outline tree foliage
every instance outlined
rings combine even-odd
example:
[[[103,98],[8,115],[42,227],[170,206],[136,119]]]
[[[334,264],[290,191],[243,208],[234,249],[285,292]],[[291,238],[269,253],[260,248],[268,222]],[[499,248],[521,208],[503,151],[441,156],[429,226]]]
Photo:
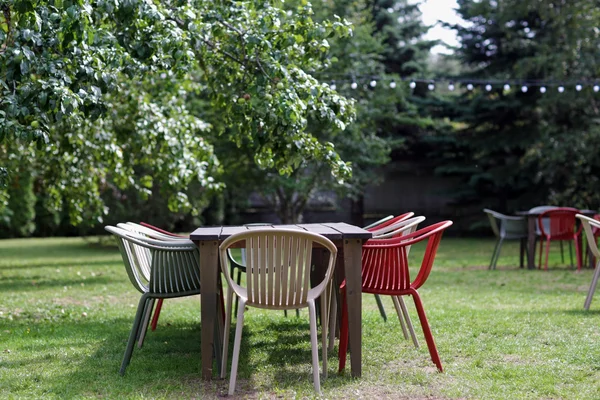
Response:
[[[222,137],[253,155],[256,165],[287,173],[307,159],[320,159],[339,180],[350,176],[350,166],[342,161],[331,143],[320,141],[307,130],[309,118],[343,130],[354,118],[353,103],[316,79],[315,74],[330,64],[327,54],[332,38],[350,35],[348,22],[337,18],[315,22],[310,4],[304,2],[292,10],[283,10],[281,1],[216,2],[203,0],[150,2],[138,0],[119,1],[9,0],[0,3],[0,145],[1,177],[20,163],[19,154],[26,154],[33,144],[34,174],[57,206],[65,204],[73,222],[95,221],[106,212],[101,193],[108,187],[136,187],[143,195],[158,187],[169,200],[170,209],[193,206],[185,192],[192,182],[198,182],[207,190],[219,188],[219,166],[211,144],[204,139],[209,125],[188,112],[189,98],[201,93],[222,121],[214,127]]]

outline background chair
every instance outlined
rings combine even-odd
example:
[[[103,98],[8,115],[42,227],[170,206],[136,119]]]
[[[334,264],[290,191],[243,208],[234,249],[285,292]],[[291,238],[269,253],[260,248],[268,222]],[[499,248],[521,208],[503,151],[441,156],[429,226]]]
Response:
[[[546,247],[545,271],[548,269],[549,246],[552,241],[574,241],[575,245],[577,262],[577,270],[581,270],[582,260],[582,255],[579,240],[581,232],[581,226],[576,231],[576,215],[579,213],[577,209],[563,207],[565,208],[556,208],[545,211],[538,217],[538,225],[541,234],[540,238],[539,269],[541,265],[542,254],[545,241]],[[571,258],[571,267],[572,265],[572,256]]]
[[[559,208],[558,206],[545,205],[543,206],[537,206],[530,209],[528,213],[533,213],[535,214],[544,212],[548,210]],[[536,243],[541,238],[541,232],[537,222],[536,225]],[[559,241],[561,256],[561,261],[564,262],[564,252],[563,243]],[[549,222],[547,219],[543,221],[545,227],[549,230]],[[571,260],[572,265],[572,249],[569,242],[569,249]]]
[[[443,369],[419,294],[417,290],[424,284],[430,274],[438,247],[444,230],[452,225],[452,221],[443,221],[404,236],[388,239],[376,239],[367,241],[363,246],[362,269],[362,291],[366,293],[375,293],[384,295],[399,296],[411,295],[414,300],[431,357],[441,373]],[[346,304],[345,281],[342,287],[342,316],[339,351],[339,372],[344,371],[348,344],[348,312]],[[408,261],[408,251],[411,245],[428,239],[420,269],[414,281],[410,282],[410,277]]]
[[[127,344],[119,374],[123,376],[132,356],[135,340],[139,337],[139,348],[143,343],[150,315],[153,307],[154,299],[182,297],[200,294],[199,259],[198,248],[190,241],[163,241],[147,238],[127,230],[112,226],[105,226],[106,230],[116,236],[119,249],[130,281],[137,290],[142,293]]]
[[[225,377],[232,303],[232,292],[240,299],[236,328],[229,391],[229,395],[234,395],[244,317],[245,305],[261,308],[281,310],[308,307],[312,350],[313,378],[315,390],[320,393],[316,321],[315,299],[322,296],[320,304],[322,321],[327,321],[327,296],[337,253],[337,248],[330,240],[321,235],[303,231],[288,229],[261,229],[247,231],[232,235],[221,244],[220,249],[221,269],[233,291],[228,291],[225,324],[221,377]],[[247,250],[246,287],[239,285],[232,279],[227,261],[227,250],[237,242],[244,242]],[[329,259],[323,280],[314,287],[310,289],[310,277],[313,242],[329,250]],[[323,375],[327,376],[327,345],[326,340],[327,324],[322,322]]]
[[[600,232],[600,220],[590,218],[581,214],[577,214],[576,217],[580,220],[587,237],[588,245],[590,250],[597,261],[589,290],[584,303],[584,309],[589,310],[591,303],[598,281],[600,274],[600,252],[598,248],[596,232]]]
[[[489,209],[482,209],[487,214],[492,229],[497,239],[497,240],[489,267],[489,269],[495,269],[500,253],[502,245],[504,240],[520,240],[520,267],[522,268],[524,264],[524,254],[527,250],[527,238],[528,234],[527,227],[527,222],[524,217],[512,216],[508,216]]]

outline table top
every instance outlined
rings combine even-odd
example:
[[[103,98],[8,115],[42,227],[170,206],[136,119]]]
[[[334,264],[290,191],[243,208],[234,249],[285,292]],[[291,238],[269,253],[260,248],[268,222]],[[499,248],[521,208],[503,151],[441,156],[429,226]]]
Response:
[[[354,239],[362,239],[366,240],[372,238],[372,233],[364,229],[350,224],[339,222],[334,222],[330,223],[297,224],[293,225],[258,225],[199,227],[190,234],[190,240],[194,241],[205,240],[216,240],[221,241],[236,233],[248,230],[273,228],[296,229],[320,234],[331,240]]]
[[[515,213],[516,215],[527,216],[539,216],[539,215],[548,210],[543,210],[545,211],[537,211],[533,212],[529,211],[518,211]],[[591,210],[586,209],[582,210],[578,210],[578,213],[588,216],[592,216],[598,213],[596,210]]]

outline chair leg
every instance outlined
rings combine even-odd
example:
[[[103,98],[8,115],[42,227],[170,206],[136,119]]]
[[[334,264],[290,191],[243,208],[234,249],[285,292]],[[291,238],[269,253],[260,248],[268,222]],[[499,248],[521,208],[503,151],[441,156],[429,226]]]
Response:
[[[550,245],[550,240],[547,240],[546,246],[546,250],[545,267],[546,272],[548,269],[549,251]]]
[[[403,318],[398,296],[391,296],[394,304],[399,321],[401,328],[403,333],[404,339],[408,339],[409,337],[405,322]]]
[[[151,330],[154,331],[155,331],[161,310],[163,302],[164,299],[158,299],[155,311],[152,319],[151,326]]]
[[[335,335],[336,331],[337,307],[337,298],[336,293],[333,288],[330,293],[331,293],[330,302],[329,325],[329,342],[328,351],[332,351],[334,347]]]
[[[225,378],[226,374],[228,355],[229,338],[231,322],[231,315],[233,299],[233,291],[231,287],[228,287],[225,320],[225,324],[223,338],[223,343],[222,362],[220,374],[220,378]],[[237,304],[237,298],[236,301]]]
[[[327,378],[327,337],[328,315],[327,309],[328,301],[328,297],[330,285],[327,285],[326,290],[322,293],[320,301],[321,327],[321,336],[322,354],[323,376],[325,378]]]
[[[120,371],[120,375],[124,375],[127,367],[129,363],[133,352],[134,346],[138,333],[144,313],[145,309],[147,305],[148,297],[142,296],[139,302],[135,317],[126,348],[123,360],[121,366]]]
[[[540,239],[540,245],[539,258],[538,269],[541,269],[542,267],[542,256],[544,245],[544,240],[542,239]]]
[[[146,333],[149,325],[150,317],[152,315],[152,311],[154,307],[154,303],[155,299],[152,298],[148,300],[144,314],[143,321],[142,325],[138,333],[138,348],[142,348]]]
[[[592,281],[584,304],[584,310],[589,310],[594,293],[595,292],[598,281],[600,274],[600,261],[599,259],[598,263],[595,268]]]
[[[376,294],[374,295],[377,305],[377,306],[382,317],[385,322],[387,321],[387,316],[380,297],[378,294]]]
[[[341,291],[341,313],[340,332],[340,336],[338,352],[339,362],[339,374],[343,371],[345,367],[347,354],[348,344],[348,329],[349,331],[348,322],[348,315],[345,286]]]
[[[235,308],[233,316],[238,314],[238,312],[239,299],[236,295],[235,302]],[[239,270],[238,271],[236,282],[239,286],[241,283],[241,276],[242,272],[243,271]]]
[[[245,299],[240,299],[240,308],[238,309],[238,313],[236,326],[236,330],[234,342],[233,356],[231,370],[229,390],[229,396],[232,396],[234,394],[237,375],[237,370],[238,366],[240,349],[241,343],[241,337],[243,328],[244,316],[244,312],[246,301]]]
[[[569,242],[569,252],[571,267],[572,268],[574,267],[573,262],[573,255],[571,242]],[[579,261],[578,263],[578,271],[579,269]],[[576,243],[576,247],[577,249],[577,245]],[[561,243],[562,245],[562,240]],[[563,261],[564,263],[564,260]]]
[[[499,257],[501,247],[503,242],[503,238],[498,238],[498,240],[496,243],[492,257],[490,264],[489,269],[494,269],[496,268],[496,264]]]
[[[528,257],[527,238],[523,238],[521,239],[520,240],[520,268],[524,268],[524,263],[525,255],[526,253]]]
[[[403,315],[408,327],[412,340],[414,344],[417,349],[419,348],[419,344],[416,336],[415,333],[413,325],[405,303],[401,296],[397,298],[399,299],[398,300],[402,310]]]
[[[564,263],[564,255],[563,242],[561,241],[559,241],[560,246],[561,258],[561,262]],[[572,254],[571,256],[571,264],[572,262]],[[572,250],[570,249],[569,249],[570,251]]]
[[[432,360],[437,367],[439,372],[443,372],[443,368],[431,331],[419,294],[416,290],[412,290],[412,294],[420,321],[424,334],[425,338]]]
[[[318,394],[321,394],[320,385],[319,370],[317,337],[316,322],[316,315],[315,304],[313,300],[308,300],[309,316],[310,329],[311,343],[312,353],[313,375],[313,381],[315,389]]]

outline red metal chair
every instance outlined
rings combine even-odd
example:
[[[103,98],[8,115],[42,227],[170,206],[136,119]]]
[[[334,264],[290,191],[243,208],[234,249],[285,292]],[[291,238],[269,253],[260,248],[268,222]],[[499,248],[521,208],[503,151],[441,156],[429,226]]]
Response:
[[[368,226],[363,229],[365,229],[372,232],[372,231],[376,231],[386,227],[395,223],[403,221],[414,216],[414,212],[408,212],[390,219],[387,219],[381,223],[376,223]]]
[[[581,231],[582,227],[576,228],[576,216],[580,210],[567,207],[561,207],[548,210],[539,215],[538,220],[538,225],[540,232],[539,268],[541,269],[542,254],[545,240],[546,244],[546,257],[544,270],[548,270],[548,262],[550,242],[555,241],[574,241],[576,250],[577,268],[578,272],[581,268],[582,262],[582,256],[580,243]]]
[[[363,244],[362,267],[362,292],[367,293],[396,296],[410,295],[413,297],[425,338],[432,360],[436,365],[439,371],[443,373],[443,369],[421,300],[417,290],[423,285],[430,274],[438,247],[444,230],[452,225],[452,221],[442,221],[404,236],[390,239],[372,239]],[[341,285],[342,309],[342,315],[340,327],[339,362],[339,372],[343,371],[345,367],[348,344],[348,312],[346,302],[346,291],[345,282]],[[411,284],[407,254],[411,245],[427,239],[427,244],[421,266],[415,279]]]

